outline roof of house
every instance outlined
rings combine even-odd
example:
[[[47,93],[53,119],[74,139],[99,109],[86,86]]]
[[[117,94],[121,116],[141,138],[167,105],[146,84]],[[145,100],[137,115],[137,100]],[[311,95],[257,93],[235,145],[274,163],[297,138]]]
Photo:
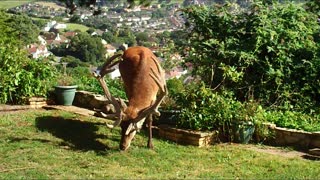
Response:
[[[67,31],[69,32],[65,32],[64,35],[64,36],[70,38],[68,37],[73,37],[78,33],[73,31]]]

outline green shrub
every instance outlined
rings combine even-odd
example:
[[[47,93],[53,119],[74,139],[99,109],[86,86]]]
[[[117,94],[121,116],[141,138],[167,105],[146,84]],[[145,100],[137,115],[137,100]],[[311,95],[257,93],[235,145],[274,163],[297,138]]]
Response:
[[[32,60],[28,58],[25,52],[19,49],[15,46],[10,44],[0,44],[0,75],[1,73],[0,82],[0,103],[5,103],[20,104],[25,102],[26,98],[37,96],[42,96],[46,97],[50,89],[53,85],[54,80],[57,74],[55,68],[50,64],[44,60],[36,61],[38,60]]]
[[[178,106],[177,108],[176,98],[177,94],[183,91],[184,90],[184,86],[182,80],[177,78],[173,78],[166,81],[167,84],[168,94],[164,99],[160,106],[160,109],[165,110],[177,110]]]
[[[309,12],[310,8],[305,9],[305,4],[289,2],[279,3],[272,1],[274,3],[265,3],[261,0],[257,0],[252,3],[248,9],[241,9],[238,5],[229,3],[209,7],[207,6],[198,6],[188,7],[183,11],[188,20],[186,22],[189,32],[187,42],[181,49],[181,53],[185,55],[186,61],[193,64],[193,73],[200,76],[207,86],[220,91],[226,90],[234,92],[238,100],[245,101],[250,98],[260,102],[262,105],[275,107],[290,104],[294,110],[305,111],[319,107],[320,71],[320,37],[319,39],[320,26],[316,9]]]
[[[169,96],[173,96],[178,93],[182,91],[183,91],[184,87],[182,80],[177,78],[173,78],[166,81],[167,85]]]
[[[318,115],[311,115],[299,112],[291,111],[264,111],[259,115],[259,119],[263,119],[263,121],[267,122],[271,122],[275,124],[279,127],[281,127],[300,130],[304,130],[310,132],[320,131],[320,116]]]
[[[181,110],[177,122],[177,127],[186,129],[199,130],[218,130],[227,135],[230,133],[230,128],[234,123],[244,121],[252,121],[256,126],[258,133],[264,130],[258,128],[264,128],[263,123],[273,123],[280,127],[309,131],[309,132],[316,131],[320,131],[320,115],[313,113],[307,114],[307,113],[289,110],[277,110],[265,109],[257,102],[252,101],[242,102],[238,101],[231,92],[224,91],[224,93],[213,92],[210,88],[205,87],[204,83],[194,83],[183,86],[185,88],[175,95],[175,110]]]
[[[248,104],[244,104],[236,100],[231,93],[227,93],[221,94],[214,92],[209,88],[205,87],[204,83],[191,83],[193,84],[188,84],[182,92],[178,93],[176,97],[178,106],[181,111],[178,121],[178,126],[182,128],[197,130],[217,130],[222,127],[228,129],[230,128],[231,124],[236,122],[243,121],[254,121],[253,117],[256,110],[256,106],[252,107]]]

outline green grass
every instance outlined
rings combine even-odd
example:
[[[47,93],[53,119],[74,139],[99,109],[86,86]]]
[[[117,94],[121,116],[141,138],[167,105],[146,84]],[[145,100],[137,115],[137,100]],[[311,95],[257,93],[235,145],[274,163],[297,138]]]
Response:
[[[72,30],[70,31],[79,30],[82,32],[85,32],[90,28],[84,25],[73,23],[66,23],[67,25],[67,29]]]
[[[27,3],[35,1],[36,0],[0,0],[0,9],[7,9],[22,5]]]
[[[190,179],[201,178],[211,179],[215,178],[242,179],[320,179],[319,161],[306,160],[298,157],[290,158],[248,150],[244,145],[232,145],[222,144],[204,148],[178,145],[161,139],[154,139],[155,150],[149,150],[145,147],[147,139],[142,132],[138,134],[128,152],[121,152],[117,149],[120,138],[119,129],[111,130],[106,128],[105,120],[92,117],[85,117],[57,110],[30,110],[14,113],[0,114],[0,179],[107,179],[167,179],[186,178]]]

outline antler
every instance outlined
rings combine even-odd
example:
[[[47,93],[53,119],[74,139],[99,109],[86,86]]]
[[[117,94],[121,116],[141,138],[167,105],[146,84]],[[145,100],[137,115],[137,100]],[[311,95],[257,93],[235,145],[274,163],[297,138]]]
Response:
[[[114,71],[115,69],[116,68],[111,68],[114,66],[119,63],[120,60],[118,60],[114,62],[112,62],[123,54],[117,54],[113,56],[108,59],[104,64],[101,69],[101,71],[97,70],[93,72],[93,76],[97,78],[105,77],[103,76]]]
[[[165,79],[164,72],[163,72],[159,63],[153,56],[152,58],[155,63],[157,67],[157,74],[154,69],[151,68],[151,72],[150,75],[154,80],[159,87],[159,95],[155,102],[150,106],[139,113],[138,117],[134,118],[127,129],[126,134],[127,135],[133,130],[137,130],[139,129],[137,124],[143,119],[147,117],[148,115],[153,114],[160,116],[160,112],[158,110],[159,107],[164,98],[168,93],[168,92]]]
[[[123,118],[125,114],[124,115],[123,110],[127,107],[125,103],[124,103],[122,99],[118,98],[118,100],[111,95],[104,79],[105,74],[112,72],[115,69],[110,69],[114,66],[119,63],[120,60],[113,62],[115,59],[121,56],[121,54],[116,54],[107,60],[107,61],[103,66],[101,69],[103,70],[101,72],[97,71],[93,72],[93,76],[97,78],[103,90],[105,95],[110,102],[112,103],[115,108],[116,111],[115,116],[116,121],[112,124],[114,125],[106,125],[110,128],[112,128],[118,126]]]
[[[126,105],[123,101],[122,99],[118,98],[119,102],[111,95],[105,82],[103,77],[98,79],[108,100],[112,103],[115,108],[116,111],[115,115],[116,117],[116,121],[112,124],[114,125],[106,125],[110,128],[116,127],[116,126],[120,125],[122,118],[123,120],[124,115],[123,110],[126,109],[127,106]]]

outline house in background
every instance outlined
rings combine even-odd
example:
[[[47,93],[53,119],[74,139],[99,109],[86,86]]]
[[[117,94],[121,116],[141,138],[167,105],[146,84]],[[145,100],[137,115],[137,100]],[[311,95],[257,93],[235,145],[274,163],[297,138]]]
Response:
[[[52,29],[57,29],[55,30],[62,29],[66,29],[67,27],[67,25],[62,23],[58,23],[55,21],[50,21],[50,23],[49,21],[43,29],[43,31],[48,32]]]
[[[117,50],[113,45],[109,44],[105,44],[104,47],[106,50],[106,58],[113,56],[115,54]]]
[[[120,73],[118,63],[115,67],[114,65],[115,70],[112,72],[107,75],[112,79],[115,79],[121,77],[121,74]]]
[[[56,33],[52,32],[43,34],[42,37],[47,43],[47,45],[51,47],[51,48],[59,45],[65,43],[65,44],[69,44],[71,38],[77,35],[77,33],[72,31],[68,31],[70,32],[67,32],[62,35],[59,34],[61,33]]]
[[[51,55],[52,53],[48,51],[47,47],[46,46],[46,45],[39,44],[41,45],[36,44],[32,44],[28,46],[27,49],[28,52],[32,58],[37,59],[41,57],[47,57]]]
[[[187,74],[188,71],[183,69],[182,67],[177,67],[179,66],[175,67],[169,71],[165,73],[165,78],[166,80],[174,78],[179,78],[183,75]]]
[[[26,49],[30,56],[31,57],[35,59],[37,59],[41,57],[47,57],[53,54],[49,51],[48,50],[46,46],[47,44],[46,40],[43,37],[39,36],[38,35],[38,40],[40,43],[41,44],[36,43],[28,45],[26,48]]]

